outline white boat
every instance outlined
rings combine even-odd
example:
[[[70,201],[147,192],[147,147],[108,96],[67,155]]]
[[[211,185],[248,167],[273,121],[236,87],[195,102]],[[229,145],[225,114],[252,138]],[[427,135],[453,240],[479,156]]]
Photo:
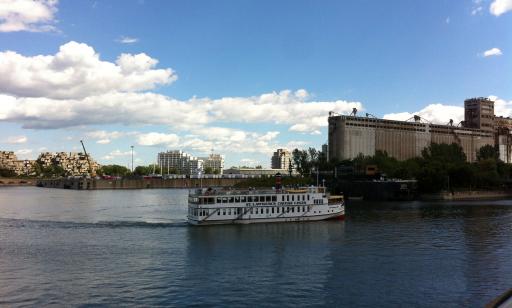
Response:
[[[188,213],[188,222],[193,225],[236,224],[286,222],[314,221],[338,218],[342,219],[345,213],[343,196],[329,196],[326,192],[324,187],[306,187],[298,189],[241,190],[216,191],[211,189],[199,189],[189,192]]]

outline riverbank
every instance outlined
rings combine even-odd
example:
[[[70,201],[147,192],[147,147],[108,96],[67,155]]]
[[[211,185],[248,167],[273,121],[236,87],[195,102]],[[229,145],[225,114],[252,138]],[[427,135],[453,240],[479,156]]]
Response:
[[[422,194],[419,196],[419,200],[426,201],[455,201],[478,200],[482,200],[503,199],[512,198],[512,191],[457,191],[455,192],[444,192],[429,194]]]
[[[37,183],[37,179],[30,179],[10,178],[0,178],[0,187],[7,186],[35,186]]]

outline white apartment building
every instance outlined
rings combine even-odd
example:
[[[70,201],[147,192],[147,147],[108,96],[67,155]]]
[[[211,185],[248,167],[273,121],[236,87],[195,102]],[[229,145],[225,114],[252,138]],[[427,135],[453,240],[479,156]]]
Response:
[[[272,158],[271,159],[271,168],[274,169],[280,169],[289,170],[289,167],[291,163],[292,157],[291,152],[285,149],[277,149],[273,154]]]
[[[203,170],[208,169],[206,168],[211,168],[212,172],[218,174],[223,174],[224,166],[224,157],[219,154],[215,154],[211,153],[208,157],[200,157],[199,159],[203,161]]]

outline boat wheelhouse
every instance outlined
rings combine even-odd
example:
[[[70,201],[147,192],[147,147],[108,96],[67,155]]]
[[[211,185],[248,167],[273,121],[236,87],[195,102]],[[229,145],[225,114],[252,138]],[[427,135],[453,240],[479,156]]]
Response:
[[[241,190],[216,191],[211,189],[200,189],[193,191],[189,194],[188,217],[188,222],[194,225],[235,224],[302,221],[321,220],[344,217],[344,201],[342,196],[328,196],[324,187],[306,187],[298,189]]]

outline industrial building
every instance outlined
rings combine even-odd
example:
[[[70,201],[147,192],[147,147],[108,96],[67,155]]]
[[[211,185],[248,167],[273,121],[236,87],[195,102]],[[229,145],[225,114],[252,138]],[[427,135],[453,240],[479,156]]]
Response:
[[[465,100],[464,106],[465,110],[464,119],[461,123],[456,124],[452,121],[447,125],[433,124],[415,115],[410,121],[400,121],[380,119],[374,117],[367,113],[365,117],[357,116],[357,109],[350,116],[330,114],[328,121],[328,148],[329,158],[341,160],[356,158],[359,154],[368,155],[374,155],[377,150],[384,151],[389,155],[399,160],[403,160],[420,156],[423,149],[433,143],[460,144],[469,162],[474,162],[477,158],[477,150],[486,145],[491,145],[499,149],[500,160],[511,163],[511,137],[512,119],[494,116],[494,102],[486,98],[473,98]]]

